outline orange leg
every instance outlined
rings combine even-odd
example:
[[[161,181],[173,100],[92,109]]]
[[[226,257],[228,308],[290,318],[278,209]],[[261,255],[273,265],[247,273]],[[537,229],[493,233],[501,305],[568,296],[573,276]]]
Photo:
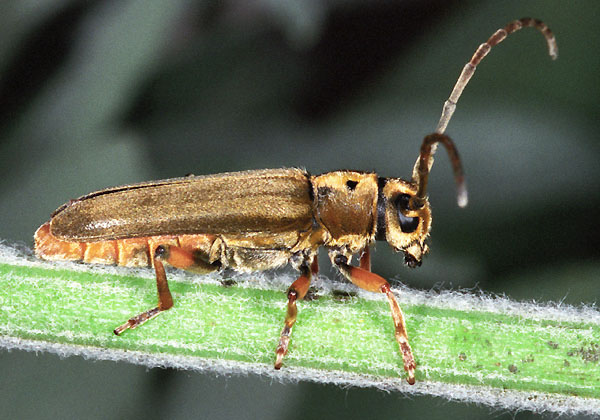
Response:
[[[129,320],[114,330],[115,335],[119,335],[128,329],[134,329],[156,316],[160,313],[169,309],[173,306],[173,300],[169,288],[163,263],[163,261],[177,268],[204,273],[217,270],[220,266],[216,264],[210,264],[195,257],[193,252],[176,246],[160,245],[156,247],[154,254],[154,266],[156,275],[156,279],[158,298],[158,302],[157,306],[129,319]]]
[[[319,272],[318,256],[315,256],[311,264],[310,269],[311,273],[315,275]]]
[[[416,365],[409,342],[404,319],[403,314],[391,290],[388,282],[384,279],[376,274],[372,273],[364,268],[362,268],[364,255],[361,259],[361,267],[356,267],[349,265],[347,257],[340,254],[332,254],[332,262],[339,268],[340,272],[354,284],[363,289],[373,292],[385,293],[389,303],[395,328],[395,336],[397,341],[403,358],[404,368],[408,375],[407,381],[411,385],[415,383],[415,373]]]
[[[363,250],[361,257],[360,258],[360,268],[367,271],[371,272],[371,266],[370,249],[371,248],[367,247]]]
[[[296,321],[298,310],[297,311],[296,300],[304,298],[309,288],[312,276],[312,274],[318,271],[317,257],[315,256],[310,268],[304,264],[301,268],[302,273],[298,279],[294,281],[288,290],[288,306],[284,326],[281,332],[279,343],[276,349],[276,360],[274,365],[275,369],[281,369],[283,358],[287,353],[292,331],[292,328]]]

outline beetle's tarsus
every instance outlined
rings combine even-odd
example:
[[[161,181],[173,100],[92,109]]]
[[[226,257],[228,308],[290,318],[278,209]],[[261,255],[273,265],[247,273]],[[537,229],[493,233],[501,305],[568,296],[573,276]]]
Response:
[[[113,330],[113,333],[118,336],[122,334],[124,331],[130,327],[129,322],[126,323],[121,325]]]
[[[282,366],[284,356],[287,354],[290,338],[292,328],[286,325],[282,330],[280,340],[276,350],[276,360],[274,366],[275,369],[279,370]]]
[[[130,329],[134,329],[151,319],[157,316],[163,310],[158,307],[155,307],[136,316],[131,318],[126,322],[120,326],[114,329],[115,335],[121,335],[125,330]]]

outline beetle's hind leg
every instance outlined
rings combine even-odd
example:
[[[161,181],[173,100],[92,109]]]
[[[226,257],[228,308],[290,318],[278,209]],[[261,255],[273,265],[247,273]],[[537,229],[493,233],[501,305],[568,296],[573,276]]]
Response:
[[[299,299],[303,299],[308,291],[312,279],[312,275],[318,273],[318,261],[315,254],[310,267],[304,262],[300,267],[301,275],[289,288],[287,294],[288,300],[287,311],[284,326],[281,332],[279,343],[276,349],[276,360],[274,365],[275,369],[280,369],[282,365],[283,357],[287,354],[293,325],[295,324],[298,312],[296,302]]]
[[[115,329],[114,334],[119,335],[128,329],[134,329],[156,316],[160,313],[169,309],[173,306],[173,299],[168,284],[163,262],[165,262],[174,267],[190,271],[205,273],[216,271],[221,265],[217,263],[210,264],[191,251],[178,246],[170,245],[158,245],[155,250],[153,259],[156,276],[156,280],[158,297],[158,302],[157,306],[129,319],[129,320]]]
[[[411,385],[415,383],[415,373],[416,365],[409,342],[403,314],[391,290],[389,283],[384,279],[378,275],[373,273],[368,269],[370,265],[369,251],[367,247],[361,257],[360,267],[351,266],[348,262],[348,257],[339,251],[334,251],[330,252],[330,257],[332,262],[348,280],[362,289],[373,292],[385,293],[389,303],[395,328],[395,336],[397,341],[403,358],[404,368],[408,375],[407,380]]]

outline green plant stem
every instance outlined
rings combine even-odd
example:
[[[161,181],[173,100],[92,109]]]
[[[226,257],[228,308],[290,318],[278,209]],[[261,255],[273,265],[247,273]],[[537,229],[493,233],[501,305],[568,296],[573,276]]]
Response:
[[[0,347],[44,350],[157,365],[227,372],[257,372],[290,379],[307,379],[345,384],[376,386],[384,389],[435,394],[507,407],[524,407],[521,403],[497,401],[500,395],[510,395],[513,400],[539,399],[542,410],[562,411],[547,401],[564,400],[585,401],[583,412],[597,410],[600,398],[600,316],[594,309],[520,304],[501,298],[478,297],[461,293],[425,293],[401,289],[395,291],[406,318],[408,332],[417,363],[417,385],[411,387],[406,382],[387,302],[383,296],[367,295],[340,298],[336,293],[318,290],[316,299],[299,302],[299,316],[294,328],[289,352],[281,372],[273,371],[274,353],[286,311],[285,283],[289,280],[263,283],[264,275],[247,275],[241,285],[225,287],[212,277],[198,277],[198,281],[168,273],[176,306],[139,328],[117,337],[111,331],[131,316],[156,305],[155,283],[148,270],[143,278],[125,269],[100,270],[91,266],[43,263],[31,257],[0,258]],[[535,401],[524,408],[536,409]],[[489,397],[473,398],[478,392]]]

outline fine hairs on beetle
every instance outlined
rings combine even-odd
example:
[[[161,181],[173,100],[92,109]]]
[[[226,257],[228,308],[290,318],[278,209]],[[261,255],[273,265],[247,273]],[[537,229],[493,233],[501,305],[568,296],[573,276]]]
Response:
[[[158,305],[131,318],[113,331],[117,335],[137,327],[174,305],[164,269],[165,263],[177,268],[198,273],[208,273],[227,268],[243,272],[271,269],[290,264],[301,273],[287,291],[287,312],[275,354],[275,370],[282,367],[298,312],[296,302],[307,294],[312,276],[318,272],[317,254],[320,247],[326,248],[332,263],[344,277],[360,288],[385,294],[390,306],[396,337],[409,383],[414,385],[416,364],[407,335],[403,314],[387,281],[371,271],[370,247],[376,240],[385,240],[395,251],[403,253],[406,265],[417,268],[429,249],[426,243],[432,220],[427,194],[427,183],[437,145],[441,143],[449,154],[457,189],[458,206],[467,205],[467,194],[461,162],[454,143],[445,133],[459,98],[481,60],[510,34],[524,27],[534,27],[544,36],[552,59],[557,58],[557,46],[552,32],[542,21],[524,18],[512,22],[497,31],[479,47],[466,65],[445,104],[436,131],[424,138],[410,181],[380,177],[375,173],[347,170],[312,175],[301,169],[256,170],[146,182],[101,190],[70,201],[57,209],[35,233],[35,252],[38,257],[48,260],[69,260],[126,266],[154,266],[158,293]],[[358,266],[352,265],[353,255],[359,256]]]

